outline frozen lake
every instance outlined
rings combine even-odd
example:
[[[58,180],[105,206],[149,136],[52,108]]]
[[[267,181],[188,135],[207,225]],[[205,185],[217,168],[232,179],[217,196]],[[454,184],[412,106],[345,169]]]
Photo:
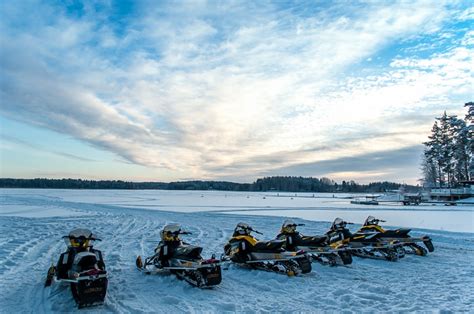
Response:
[[[70,211],[63,212],[59,209],[39,205],[35,200],[47,199],[67,202],[93,204],[152,210],[168,211],[186,213],[210,211],[234,214],[292,217],[309,220],[331,222],[337,217],[356,223],[362,223],[369,214],[387,221],[386,226],[430,229],[459,232],[474,232],[474,205],[445,206],[441,205],[404,206],[396,203],[383,203],[377,206],[350,204],[350,194],[312,193],[240,192],[210,191],[173,191],[151,190],[54,190],[29,189],[1,189],[0,196],[30,196],[32,200],[31,205],[19,207],[2,200],[0,210],[0,215],[14,215],[28,217],[41,217],[59,215],[71,215]]]
[[[5,189],[0,192],[0,313],[164,313],[201,312],[211,313],[234,312],[393,312],[472,312],[474,279],[474,246],[472,224],[472,206],[422,206],[413,208],[393,205],[367,207],[350,204],[345,195],[320,194],[312,195],[293,194],[163,191],[42,190],[23,190]],[[152,276],[136,271],[134,264],[137,255],[148,256],[152,254],[160,238],[159,233],[165,224],[178,223],[193,234],[185,236],[185,241],[203,247],[203,257],[220,256],[237,223],[243,220],[260,231],[259,239],[272,239],[277,235],[283,220],[281,216],[302,217],[295,219],[297,223],[305,223],[298,230],[306,235],[324,234],[335,216],[360,223],[370,214],[385,219],[391,225],[413,227],[412,236],[429,235],[433,240],[435,251],[424,257],[408,256],[397,262],[356,258],[349,267],[329,267],[313,263],[313,271],[303,276],[292,277],[230,265],[223,273],[223,282],[214,289],[197,289],[171,275]],[[110,276],[106,300],[103,306],[77,311],[67,285],[55,285],[49,288],[43,287],[47,269],[66,248],[62,236],[77,227],[89,228],[103,239],[94,246],[102,250]],[[451,232],[427,229],[449,229],[461,232]],[[355,225],[350,228],[355,231],[360,225]]]

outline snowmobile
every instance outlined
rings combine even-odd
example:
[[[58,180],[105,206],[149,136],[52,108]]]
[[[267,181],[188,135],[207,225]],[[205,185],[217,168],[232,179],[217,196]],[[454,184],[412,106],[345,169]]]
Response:
[[[310,258],[304,251],[291,252],[284,249],[285,240],[258,241],[251,233],[253,232],[258,234],[262,234],[247,224],[240,222],[235,229],[233,235],[224,248],[225,254],[224,259],[240,265],[250,267],[250,268],[287,274],[288,276],[292,276],[311,272],[312,268]]]
[[[297,224],[290,219],[284,221],[280,232],[277,236],[277,240],[285,240],[284,248],[289,251],[295,251],[304,250],[312,259],[312,260],[320,263],[324,265],[336,266],[337,265],[347,265],[352,263],[352,256],[347,247],[342,246],[336,249],[330,246],[328,235],[316,236],[305,236],[299,233],[296,229],[299,226],[304,226],[304,224]]]
[[[45,287],[51,286],[54,282],[63,283],[69,283],[73,297],[79,308],[90,306],[103,304],[106,294],[108,282],[107,273],[101,251],[94,249],[91,243],[94,241],[101,241],[89,229],[75,229],[63,238],[68,247],[67,251],[61,254],[55,267],[52,264],[48,271],[45,283]]]
[[[153,274],[169,272],[186,281],[192,285],[201,288],[208,288],[220,284],[222,278],[221,273],[221,262],[213,256],[209,259],[204,259],[201,257],[202,247],[194,246],[182,241],[179,236],[192,234],[190,232],[182,231],[180,225],[176,224],[170,224],[165,226],[160,233],[161,240],[155,250],[155,254],[143,260],[139,255],[136,260],[136,265],[139,270],[149,274]]]
[[[404,257],[405,253],[400,243],[396,240],[387,241],[379,237],[379,232],[357,232],[353,234],[346,227],[349,223],[337,217],[332,224],[329,231],[326,233],[329,238],[330,246],[337,249],[345,246],[350,250],[352,255],[365,258],[380,259],[391,261],[396,261],[400,258]]]
[[[421,256],[425,256],[428,252],[434,252],[434,247],[431,238],[427,236],[424,236],[420,238],[413,238],[408,234],[412,229],[404,229],[386,230],[382,228],[379,224],[379,222],[386,222],[383,220],[377,219],[373,216],[369,216],[365,221],[363,226],[357,233],[369,233],[376,232],[377,237],[383,241],[389,242],[396,241],[399,243],[401,243],[403,248],[407,254],[415,254]],[[425,245],[426,249],[418,244],[417,243],[421,242]]]

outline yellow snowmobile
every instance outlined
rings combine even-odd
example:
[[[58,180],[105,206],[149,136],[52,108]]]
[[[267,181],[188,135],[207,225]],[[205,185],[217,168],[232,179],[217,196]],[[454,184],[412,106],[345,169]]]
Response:
[[[220,284],[221,280],[221,262],[213,257],[209,259],[204,259],[201,257],[202,247],[194,246],[182,241],[179,236],[182,235],[191,234],[190,232],[182,231],[180,225],[176,224],[169,224],[164,227],[160,234],[161,238],[160,242],[155,250],[155,254],[143,260],[139,255],[136,260],[136,265],[139,270],[148,274],[156,274],[164,272],[169,272],[176,275],[179,279],[183,279],[192,285],[201,288],[208,288]]]
[[[56,266],[52,265],[48,271],[45,283],[45,287],[49,287],[54,283],[69,283],[73,297],[79,308],[90,306],[103,304],[106,294],[108,282],[107,273],[101,251],[93,248],[92,241],[101,241],[89,229],[75,229],[63,238],[68,247],[67,251],[61,254]]]

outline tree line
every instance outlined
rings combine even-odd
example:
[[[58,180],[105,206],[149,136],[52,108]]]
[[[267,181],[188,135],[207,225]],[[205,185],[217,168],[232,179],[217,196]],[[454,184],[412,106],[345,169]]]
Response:
[[[422,162],[423,180],[426,187],[453,187],[464,181],[474,180],[474,143],[473,139],[474,127],[473,123],[474,119],[474,102],[469,102],[465,104],[467,112],[463,120],[454,115],[448,115],[445,111],[442,116],[435,119],[428,141],[423,143],[425,146]]]
[[[328,178],[324,178],[281,176],[274,176],[257,179],[254,183],[238,183],[223,181],[183,181],[166,183],[160,182],[135,182],[116,180],[103,180],[97,181],[93,180],[73,179],[49,179],[45,178],[27,179],[0,178],[0,188],[37,188],[60,189],[117,189],[136,190],[140,189],[147,190],[210,190],[233,191],[271,191],[294,192],[327,192],[331,193],[344,192],[351,192],[374,193],[396,190],[402,187],[407,191],[418,191],[419,187],[390,182],[377,182],[366,184],[359,184],[353,181],[338,183]]]

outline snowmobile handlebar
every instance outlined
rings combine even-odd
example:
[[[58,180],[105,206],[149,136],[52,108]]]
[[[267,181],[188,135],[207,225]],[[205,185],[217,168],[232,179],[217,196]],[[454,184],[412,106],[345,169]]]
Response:
[[[377,225],[381,222],[386,222],[385,220],[379,219],[374,219],[370,221],[366,221],[364,225],[368,225],[373,224]]]
[[[97,241],[101,241],[103,240],[98,238],[92,237],[83,237],[86,240]],[[68,235],[66,236],[61,237],[64,239],[77,239],[82,237],[73,237],[72,237]]]
[[[193,233],[186,231],[180,231],[179,234],[186,235],[190,235]]]
[[[263,233],[259,232],[259,231],[254,229],[250,227],[246,229],[252,232],[254,232],[258,234],[263,235]]]

